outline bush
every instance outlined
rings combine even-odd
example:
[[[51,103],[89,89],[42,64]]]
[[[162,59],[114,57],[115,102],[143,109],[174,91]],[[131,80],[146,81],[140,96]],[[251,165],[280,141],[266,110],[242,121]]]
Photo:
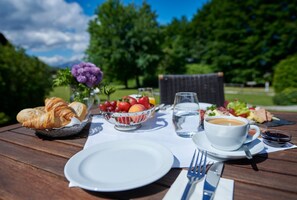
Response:
[[[9,117],[6,115],[4,114],[6,113],[0,112],[0,127],[2,124],[6,124],[9,120]]]
[[[283,91],[284,89],[289,88],[297,88],[297,54],[281,61],[275,68],[273,82],[273,86],[276,93],[279,93]]]
[[[202,74],[213,73],[214,71],[212,66],[201,64],[187,64],[186,67],[186,73],[189,74]]]
[[[273,98],[273,100],[274,104],[279,105],[297,105],[297,88],[286,88],[281,92],[276,94]]]
[[[49,93],[52,84],[51,77],[50,68],[45,64],[40,61],[34,57],[30,57],[26,55],[23,49],[16,48],[9,44],[7,45],[0,45],[0,95],[1,93],[0,100],[0,111],[4,113],[6,122],[7,116],[10,124],[16,122],[16,115],[21,109],[29,107],[33,107],[37,106],[44,105],[44,100],[45,96]]]

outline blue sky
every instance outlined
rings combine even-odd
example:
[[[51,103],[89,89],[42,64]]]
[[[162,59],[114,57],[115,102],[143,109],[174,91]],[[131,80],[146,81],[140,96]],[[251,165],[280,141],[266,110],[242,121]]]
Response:
[[[174,17],[179,18],[184,15],[185,16],[189,19],[191,19],[194,13],[196,13],[198,8],[202,8],[200,7],[208,0],[146,0],[147,3],[151,5],[152,10],[157,12],[158,16],[158,22],[164,24],[169,23],[172,19]],[[96,7],[104,2],[104,0],[65,0],[68,2],[75,2],[79,4],[83,9],[85,14],[90,16],[94,15],[94,11]],[[143,0],[123,0],[124,4],[134,3],[140,6]]]
[[[105,0],[17,0],[0,0],[0,6],[1,10],[0,15],[0,32],[4,33],[8,40],[17,46],[23,47],[29,55],[36,56],[45,62],[53,66],[72,61],[82,59],[89,42],[89,35],[87,29],[88,21],[93,18],[95,9],[102,4]],[[208,0],[146,0],[147,3],[151,5],[151,10],[155,11],[158,16],[157,20],[161,24],[169,23],[174,17],[179,19],[185,15],[190,21],[193,16]],[[123,0],[124,4],[133,3],[140,5],[143,0]]]

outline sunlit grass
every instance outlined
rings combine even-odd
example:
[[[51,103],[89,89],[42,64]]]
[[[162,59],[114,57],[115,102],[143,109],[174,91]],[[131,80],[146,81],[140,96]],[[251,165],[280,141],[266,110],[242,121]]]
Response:
[[[51,97],[56,96],[54,97],[59,97],[67,101],[69,101],[70,97],[70,88],[67,86],[58,86],[60,87],[55,87],[53,90],[48,96]]]
[[[253,95],[254,94],[225,94],[225,100],[232,100],[237,99],[241,101],[246,102],[251,105],[254,105],[270,106],[274,105],[272,100],[272,96],[261,95],[257,94]]]
[[[246,87],[242,88],[238,87],[225,87],[225,99],[228,100],[232,100],[237,99],[244,102],[247,102],[248,104],[255,105],[270,106],[274,105],[273,100],[274,92],[272,87],[267,93],[264,88],[258,88]]]
[[[252,105],[256,105],[269,106],[274,105],[272,100],[273,96],[273,89],[269,92],[265,92],[263,88],[243,88],[229,87],[225,87],[225,99],[228,100],[232,100],[237,99],[248,103]],[[126,95],[133,94],[137,94],[137,89],[125,89],[121,86],[117,86],[117,88],[116,92],[111,95],[110,99],[113,100],[117,100],[122,97]],[[69,101],[70,97],[70,91],[69,87],[56,87],[53,92],[51,92],[49,96],[55,96],[60,97],[67,101]],[[103,102],[107,100],[107,96],[103,94],[99,95],[101,102]],[[154,90],[157,95],[160,89],[156,88]],[[159,97],[160,96],[156,95],[156,100],[158,104],[159,101]]]

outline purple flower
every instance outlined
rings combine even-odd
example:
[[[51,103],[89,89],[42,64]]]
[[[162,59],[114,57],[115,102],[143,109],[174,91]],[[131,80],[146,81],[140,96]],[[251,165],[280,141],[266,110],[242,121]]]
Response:
[[[76,78],[78,82],[82,83],[86,83],[87,79],[87,77],[82,75],[80,75]]]
[[[97,85],[101,82],[103,77],[103,72],[100,70],[101,69],[92,63],[87,62],[83,62],[73,66],[71,70],[71,73],[79,83],[82,83],[91,88]]]

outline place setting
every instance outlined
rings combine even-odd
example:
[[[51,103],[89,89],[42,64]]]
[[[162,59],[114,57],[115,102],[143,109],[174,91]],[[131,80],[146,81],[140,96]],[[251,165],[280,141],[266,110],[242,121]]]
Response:
[[[258,154],[267,153],[296,147],[283,135],[264,132],[263,128],[251,123],[247,118],[232,116],[201,116],[212,104],[199,102],[196,93],[190,92],[180,92],[175,95],[174,104],[164,109],[165,105],[160,106],[156,105],[145,110],[134,113],[126,113],[110,116],[103,114],[93,116],[90,128],[90,133],[83,150],[79,152],[69,159],[65,166],[64,171],[65,176],[69,182],[69,187],[79,187],[87,190],[99,192],[115,192],[135,189],[152,183],[163,177],[173,168],[187,168],[182,170],[166,194],[164,199],[170,199],[179,195],[181,199],[192,199],[206,196],[216,199],[233,199],[234,180],[221,178],[225,161],[246,158],[251,159]],[[189,171],[195,172],[199,171],[198,179],[191,183],[190,189],[187,185],[190,179]],[[269,145],[268,140],[274,142],[278,141],[284,144],[278,147]],[[129,126],[118,119],[129,118]],[[187,198],[183,197],[184,190],[188,190],[189,195]],[[211,185],[212,191],[205,189],[207,183]],[[110,120],[121,122],[120,126]],[[278,140],[276,136],[281,136],[282,140]],[[195,170],[200,162],[200,169]],[[194,171],[193,162],[197,164]],[[204,155],[203,161],[201,157],[202,151]]]
[[[180,198],[181,199],[211,199],[233,199],[233,193],[234,181],[229,179],[220,178],[222,171],[224,161],[247,158],[252,160],[254,155],[287,149],[297,147],[289,142],[290,138],[285,134],[275,133],[271,130],[263,129],[264,125],[260,127],[255,124],[251,124],[249,120],[243,117],[227,116],[205,116],[203,120],[203,130],[197,131],[191,124],[191,118],[186,126],[187,118],[180,120],[183,116],[193,116],[187,113],[195,113],[195,104],[192,105],[193,101],[199,104],[195,97],[186,97],[187,93],[178,93],[177,98],[183,99],[176,101],[173,110],[173,118],[176,132],[182,137],[191,137],[199,152],[206,152],[208,156],[204,156],[204,160],[198,160],[199,166],[194,168],[194,171],[201,175],[193,178],[189,175],[192,170],[193,173],[193,164],[194,155],[188,170],[182,170],[180,174],[169,190],[164,199]],[[188,186],[192,184],[193,180],[196,181],[192,188]],[[175,120],[175,115],[181,115]],[[205,168],[201,169],[202,162]],[[272,141],[277,144],[271,145]],[[211,184],[208,183],[210,178]],[[188,191],[189,195],[185,195]],[[189,100],[194,98],[194,101]],[[178,97],[181,95],[184,97]],[[197,158],[195,162],[197,163]]]

